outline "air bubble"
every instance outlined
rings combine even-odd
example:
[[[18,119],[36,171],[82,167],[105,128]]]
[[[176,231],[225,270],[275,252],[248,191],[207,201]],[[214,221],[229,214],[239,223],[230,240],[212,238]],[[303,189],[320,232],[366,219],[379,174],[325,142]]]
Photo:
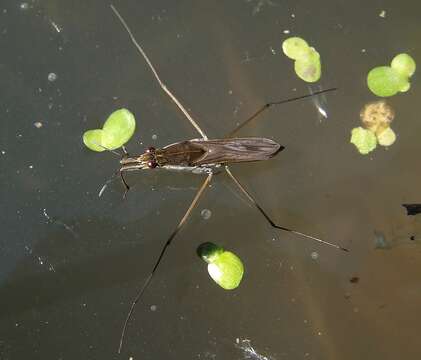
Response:
[[[201,215],[204,220],[208,220],[211,216],[212,214],[211,210],[207,209],[203,209],[201,212]]]
[[[55,82],[53,81],[57,80],[57,74],[56,74],[52,72],[53,73],[49,73],[48,76],[48,80],[51,82]]]

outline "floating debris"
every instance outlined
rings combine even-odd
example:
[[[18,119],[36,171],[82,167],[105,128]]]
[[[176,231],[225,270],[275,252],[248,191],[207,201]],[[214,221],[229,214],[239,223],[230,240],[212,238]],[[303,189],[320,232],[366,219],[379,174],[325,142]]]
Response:
[[[375,248],[378,249],[389,249],[391,248],[391,244],[387,241],[385,236],[383,232],[378,231],[374,231],[374,240]]]
[[[389,127],[395,116],[395,112],[391,106],[387,104],[385,100],[380,100],[373,102],[368,103],[360,110],[360,118],[365,128],[372,131],[377,135]]]
[[[263,355],[258,353],[251,344],[251,340],[247,339],[241,339],[241,341],[238,337],[236,340],[236,347],[237,347],[245,352],[244,353],[246,359],[263,360],[272,360],[272,358]]]
[[[379,13],[379,17],[384,18],[386,17],[386,12],[387,11],[383,10]]]
[[[409,216],[413,216],[421,213],[421,204],[402,204],[402,205],[407,211],[407,215]]]
[[[43,126],[43,123],[38,121],[39,122],[36,122],[35,121],[34,126],[39,129],[40,128]]]
[[[360,278],[356,276],[352,277],[351,277],[349,281],[351,281],[349,282],[355,284],[359,282]]]
[[[319,257],[319,256],[318,252],[315,251],[311,253],[311,257],[313,260],[317,260]]]

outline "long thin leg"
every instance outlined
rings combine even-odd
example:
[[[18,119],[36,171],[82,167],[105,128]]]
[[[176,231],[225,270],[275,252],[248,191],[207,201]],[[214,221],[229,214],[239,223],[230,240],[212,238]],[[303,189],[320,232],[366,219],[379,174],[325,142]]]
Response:
[[[155,68],[148,57],[143,49],[137,41],[131,31],[124,19],[113,5],[109,5],[122,24],[129,35],[132,42],[143,57],[148,65],[160,86],[163,90],[178,107],[185,116],[195,128],[199,133],[203,139],[207,140],[208,138],[207,136],[184,107],[167,87],[162,81],[159,76]]]
[[[243,122],[239,124],[236,128],[226,135],[225,138],[230,138],[242,128],[256,118],[264,111],[270,107],[274,105],[278,105],[298,100],[315,96],[324,93],[337,90],[337,88],[332,88],[328,89],[319,91],[309,94],[292,98],[284,100],[274,102],[270,102],[264,105],[256,111],[256,112]]]
[[[263,209],[256,201],[252,196],[242,185],[237,178],[233,175],[227,165],[225,168],[227,173],[252,204],[256,207],[269,223],[272,227],[298,235],[309,239],[314,240],[320,243],[331,246],[344,251],[348,251],[348,249],[342,247],[336,244],[331,243],[307,234],[281,226],[276,224]]]
[[[196,205],[199,199],[210,182],[214,174],[210,173],[200,188],[197,192],[192,202],[181,220],[164,245],[160,253],[150,274],[149,274],[140,290],[134,299],[132,303],[129,311],[126,318],[122,331],[119,344],[118,353],[120,353],[122,348],[124,338],[127,326],[136,305],[141,298],[151,281],[167,249],[177,234],[183,226],[187,220],[191,212]]]

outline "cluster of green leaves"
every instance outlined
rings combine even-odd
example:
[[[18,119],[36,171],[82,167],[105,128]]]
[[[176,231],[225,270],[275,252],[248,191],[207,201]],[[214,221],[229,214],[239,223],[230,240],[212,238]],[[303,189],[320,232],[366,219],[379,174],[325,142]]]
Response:
[[[390,66],[382,66],[373,68],[368,74],[367,79],[367,83],[370,90],[376,95],[382,97],[389,97],[394,95],[399,92],[405,92],[409,90],[410,86],[409,78],[414,74],[416,68],[416,64],[413,58],[407,54],[403,53],[394,57]]]
[[[102,129],[87,130],[83,135],[83,142],[88,148],[94,151],[101,152],[105,150],[113,150],[121,147],[131,138],[134,133],[136,125],[135,119],[132,113],[126,109],[120,109],[113,112],[107,119],[104,124]]]
[[[394,118],[395,113],[391,106],[387,104],[385,100],[381,100],[366,104],[360,112],[360,116],[363,126],[361,127],[354,128],[351,133],[351,138],[350,142],[354,144],[360,153],[365,155],[367,154],[376,148],[377,144],[384,146],[390,146],[396,141],[396,135],[390,126],[390,125]]]
[[[208,272],[210,276],[218,285],[227,290],[231,290],[238,287],[242,279],[244,272],[244,267],[240,258],[232,252],[224,250],[223,248],[213,243],[208,242],[200,245],[197,251],[199,256],[208,264]]]
[[[298,37],[292,37],[287,39],[283,42],[282,47],[284,54],[291,59],[295,60],[294,67],[296,73],[298,77],[307,82],[315,82],[319,80],[321,76],[321,66],[320,55],[314,48],[309,46],[307,42],[303,39]]]

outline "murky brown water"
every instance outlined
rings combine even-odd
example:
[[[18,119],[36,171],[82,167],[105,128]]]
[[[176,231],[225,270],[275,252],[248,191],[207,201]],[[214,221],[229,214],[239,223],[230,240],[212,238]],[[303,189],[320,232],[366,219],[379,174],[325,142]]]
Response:
[[[421,215],[408,217],[401,203],[421,202],[419,161],[421,125],[417,103],[421,92],[416,73],[410,91],[387,100],[397,113],[393,127],[399,138],[389,149],[379,148],[365,158],[349,142],[350,130],[360,125],[359,112],[365,103],[376,99],[366,87],[366,74],[372,67],[387,64],[398,52],[407,52],[421,62],[419,15],[421,8],[415,1],[228,1],[119,1],[115,3],[154,62],[164,80],[191,111],[210,137],[221,137],[266,102],[316,91],[295,77],[292,62],[280,52],[281,41],[292,34],[302,36],[321,53],[323,65],[322,87],[339,87],[337,92],[320,99],[291,103],[269,110],[262,118],[241,131],[241,135],[270,137],[287,147],[279,156],[265,163],[240,165],[231,168],[267,211],[282,224],[350,248],[349,255],[272,229],[243,198],[225,175],[218,175],[190,220],[174,242],[130,324],[122,356],[116,354],[121,327],[131,300],[150,270],[161,247],[185,211],[202,179],[189,174],[131,174],[127,179],[134,188],[123,202],[121,184],[115,181],[100,200],[96,194],[119,164],[113,154],[88,152],[80,140],[85,129],[98,127],[111,111],[127,106],[137,117],[137,133],[128,145],[132,153],[140,152],[148,145],[161,146],[198,135],[161,91],[105,2],[30,1],[26,3],[4,0],[0,3],[0,31],[1,127],[0,138],[2,235],[0,241],[0,359],[245,359],[260,359],[246,350],[246,338],[262,359],[414,359],[419,357],[418,334],[421,329],[418,313],[421,296],[421,246],[409,236],[420,237]],[[247,270],[241,286],[230,293],[219,288],[208,277],[205,264],[196,256],[196,247],[204,241],[216,242],[240,255]],[[388,249],[376,249],[376,234],[383,233]],[[211,209],[211,217],[204,221],[199,212]],[[329,114],[327,120],[319,115],[317,104]]]

